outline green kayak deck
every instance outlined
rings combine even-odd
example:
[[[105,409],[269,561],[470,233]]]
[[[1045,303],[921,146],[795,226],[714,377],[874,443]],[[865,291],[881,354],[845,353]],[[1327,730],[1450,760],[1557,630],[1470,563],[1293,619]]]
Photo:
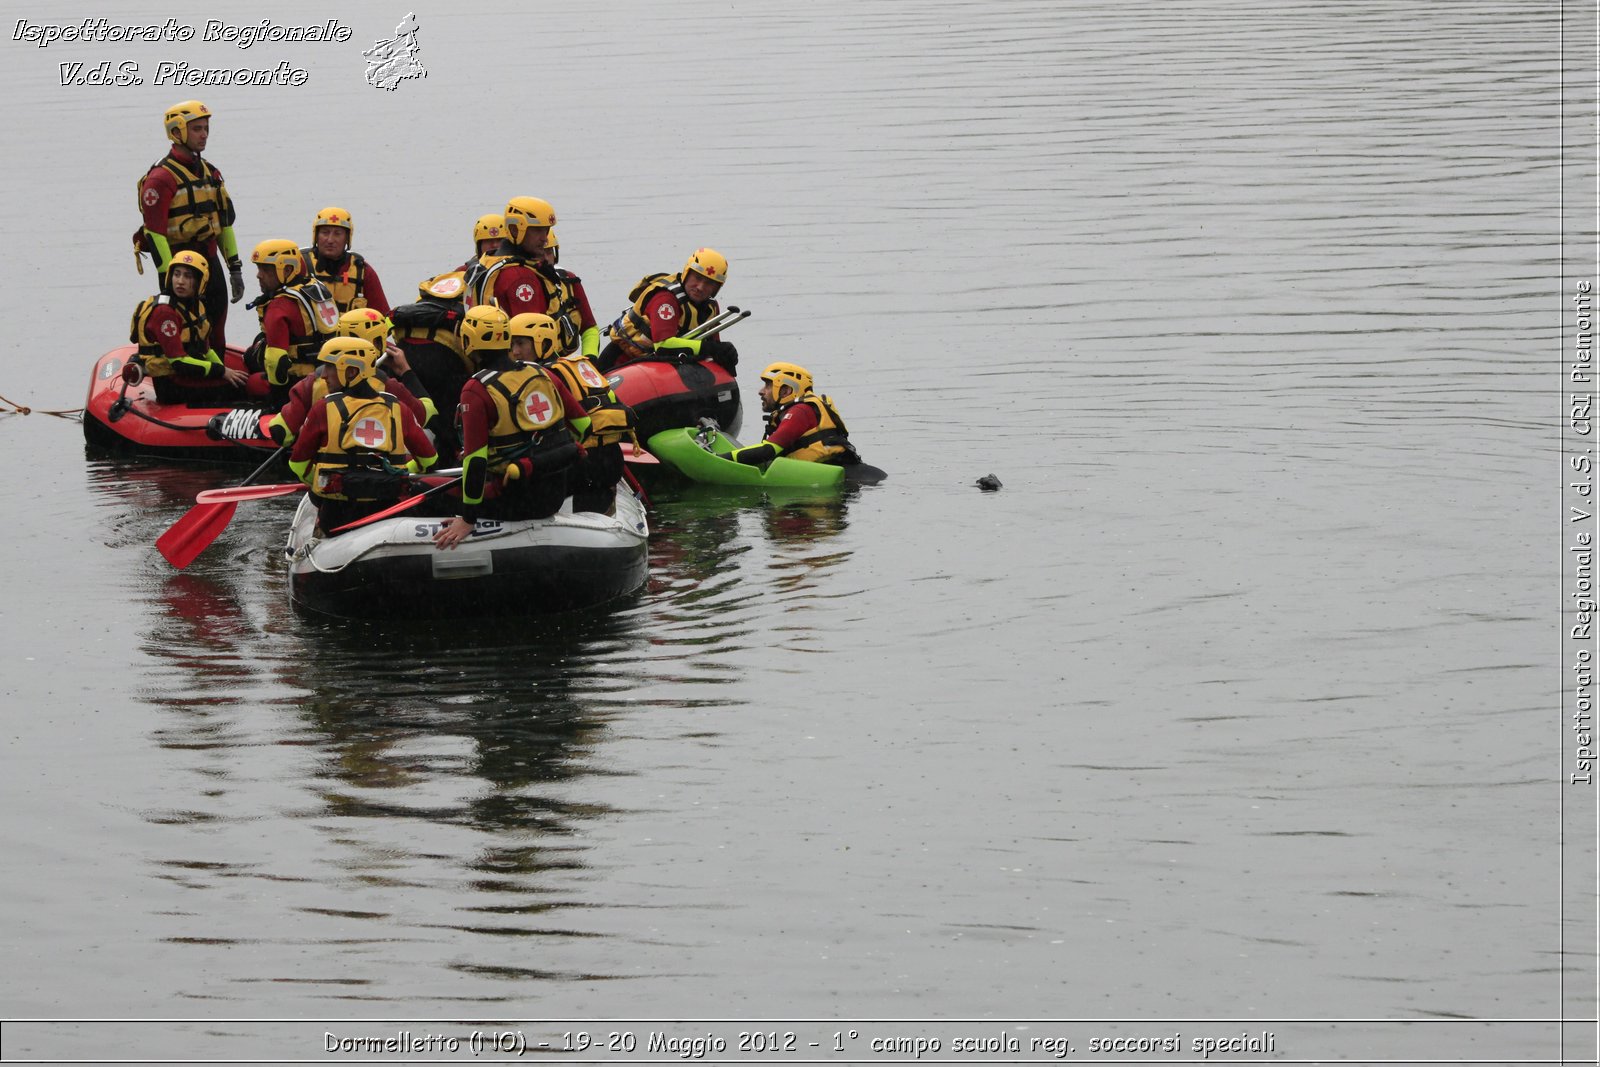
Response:
[[[726,454],[742,446],[719,432],[711,432],[709,439],[712,451],[702,448],[696,436],[698,431],[690,426],[660,431],[646,440],[646,447],[663,462],[694,481],[718,485],[769,488],[826,488],[842,485],[845,479],[845,468],[837,465],[778,457],[763,468],[726,459]]]

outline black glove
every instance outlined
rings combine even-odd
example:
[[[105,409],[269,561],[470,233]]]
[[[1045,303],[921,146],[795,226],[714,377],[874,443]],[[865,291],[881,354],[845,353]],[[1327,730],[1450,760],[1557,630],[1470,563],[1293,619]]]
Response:
[[[725,341],[710,339],[703,339],[700,345],[700,355],[702,359],[709,359],[719,364],[731,373],[735,371],[738,360],[738,354],[734,345]]]

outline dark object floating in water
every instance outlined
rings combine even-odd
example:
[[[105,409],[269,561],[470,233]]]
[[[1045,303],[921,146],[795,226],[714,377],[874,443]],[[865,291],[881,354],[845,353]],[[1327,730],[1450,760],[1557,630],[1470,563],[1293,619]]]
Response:
[[[993,473],[980,478],[975,483],[984,491],[998,491],[1002,486],[1001,482]]]

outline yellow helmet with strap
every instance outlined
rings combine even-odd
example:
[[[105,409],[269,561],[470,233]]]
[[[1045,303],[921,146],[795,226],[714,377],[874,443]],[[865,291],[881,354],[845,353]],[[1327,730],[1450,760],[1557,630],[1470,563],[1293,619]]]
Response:
[[[342,386],[347,387],[361,380],[370,378],[375,374],[378,352],[372,343],[359,337],[333,337],[323,343],[318,355],[318,361],[333,366],[335,380]]]
[[[513,244],[520,244],[528,229],[542,227],[547,229],[556,225],[556,215],[552,206],[548,202],[538,198],[524,196],[512,198],[508,203],[504,213],[507,235]]]
[[[793,389],[795,393],[794,399],[800,399],[813,390],[813,379],[808,371],[796,364],[788,362],[773,362],[761,374],[759,379],[772,385],[774,402],[784,402],[784,387]]]
[[[314,244],[317,237],[317,231],[321,228],[327,226],[346,229],[346,244],[348,248],[353,242],[353,218],[347,210],[334,206],[329,206],[318,212],[313,222],[312,239]]]
[[[176,144],[186,144],[189,121],[211,117],[212,113],[203,103],[197,100],[189,100],[175,104],[168,108],[164,114],[164,125],[169,139]]]
[[[714,249],[700,248],[695,251],[685,264],[684,273],[693,272],[719,285],[727,281],[728,263],[725,257]]]
[[[544,363],[561,355],[561,337],[559,325],[549,315],[529,312],[519,314],[509,320],[510,338],[526,337],[532,339],[535,360]]]
[[[184,250],[174,254],[168,264],[167,269],[167,275],[169,279],[173,267],[179,266],[186,267],[196,272],[198,276],[196,292],[202,292],[205,288],[209,279],[210,267],[209,263],[205,257],[198,253],[190,250]]]
[[[267,266],[280,283],[287,285],[309,274],[309,267],[298,245],[287,239],[269,239],[259,243],[253,251],[251,259],[258,266]]]
[[[502,309],[489,305],[477,305],[468,310],[462,321],[459,332],[464,351],[468,355],[508,350],[511,342],[510,319]]]

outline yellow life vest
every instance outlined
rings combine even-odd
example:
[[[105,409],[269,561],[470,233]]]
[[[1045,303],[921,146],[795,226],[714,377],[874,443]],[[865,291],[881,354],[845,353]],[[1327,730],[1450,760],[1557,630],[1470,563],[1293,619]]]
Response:
[[[473,376],[483,384],[490,397],[494,415],[488,428],[489,470],[491,474],[502,474],[507,463],[504,453],[531,441],[535,447],[542,443],[547,431],[565,418],[566,414],[550,376],[537,364],[513,361],[509,369],[480,371]],[[549,434],[552,439],[561,439],[562,434]]]
[[[314,407],[334,391],[330,385],[328,377],[318,374],[311,386],[311,395],[308,410]],[[374,375],[375,381],[381,386],[387,385],[391,378],[384,370],[378,370]]]
[[[510,256],[493,254],[482,254],[470,265],[464,276],[463,304],[468,307],[493,304],[494,275],[514,258]]]
[[[315,247],[301,249],[312,269],[313,275],[328,287],[340,313],[369,306],[364,291],[367,269],[366,260],[359,254],[349,250],[338,260],[331,263],[321,258]]]
[[[395,467],[402,466],[411,459],[405,443],[400,402],[392,395],[380,392],[370,396],[356,396],[341,391],[327,395],[327,440],[316,456],[311,485],[313,493],[328,499],[339,500],[353,499],[344,490],[342,480],[333,477],[351,469],[382,470],[384,461]],[[376,499],[372,497],[355,497],[359,499]]]
[[[291,380],[315,373],[317,369],[317,356],[324,341],[334,334],[340,313],[331,292],[323,282],[314,277],[278,290],[272,298],[286,297],[293,302],[299,313],[298,326],[291,330],[288,376]],[[267,305],[262,305],[263,319]]]
[[[181,330],[178,340],[186,355],[204,361],[209,350],[209,321],[202,301],[196,298],[188,308],[164,293],[146,299],[135,308],[130,324],[130,341],[138,346],[138,358],[146,373],[155,378],[174,374],[174,368],[161,345],[146,334],[146,327],[150,314],[159,305],[171,306],[178,312],[181,322]]]
[[[176,179],[177,187],[169,206],[166,237],[175,252],[181,246],[202,245],[221,234],[224,228],[233,224],[234,210],[219,172],[201,158],[198,174],[170,153],[151,166],[166,169]],[[143,211],[144,177],[137,184],[137,194]]]
[[[566,354],[578,349],[581,333],[581,311],[571,284],[558,273],[552,272],[519,255],[480,255],[478,262],[468,270],[465,281],[466,291],[465,303],[468,307],[495,303],[494,292],[497,274],[508,266],[518,265],[526,267],[537,277],[546,305],[544,312],[556,322],[560,331],[561,353]]]
[[[560,377],[571,393],[582,402],[585,412],[591,419],[591,425],[582,442],[585,448],[616,443],[635,438],[636,422],[633,410],[617,398],[605,376],[587,359],[580,356],[568,356],[552,362],[548,369]]]
[[[855,449],[849,444],[847,428],[830,398],[809,392],[794,403],[805,403],[812,407],[818,417],[818,425],[800,438],[791,449],[783,454],[785,458],[809,461],[829,462],[846,455],[855,456]],[[782,416],[793,404],[787,404],[772,412],[767,418],[767,432],[769,436],[776,428]]]
[[[608,329],[612,337],[630,345],[642,352],[652,352],[655,346],[650,325],[645,313],[646,306],[662,289],[671,292],[680,307],[678,336],[687,334],[719,313],[719,305],[715,299],[700,303],[691,302],[683,289],[681,274],[656,273],[643,277],[628,294],[633,303]]]
[[[546,313],[557,323],[560,331],[561,355],[566,356],[575,353],[579,349],[582,327],[582,309],[577,299],[573,281],[566,272],[557,271],[552,267],[535,269],[544,286],[547,305]]]

